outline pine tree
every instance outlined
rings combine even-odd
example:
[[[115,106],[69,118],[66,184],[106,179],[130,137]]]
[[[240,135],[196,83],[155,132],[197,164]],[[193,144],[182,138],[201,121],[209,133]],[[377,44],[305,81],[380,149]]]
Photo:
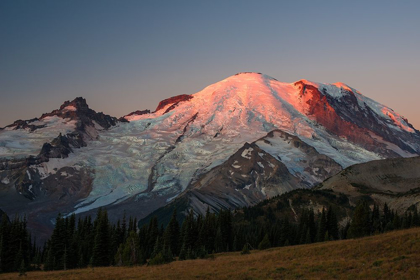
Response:
[[[214,247],[216,252],[222,252],[224,249],[223,239],[222,232],[220,227],[218,227],[215,239],[215,243]]]
[[[179,256],[179,260],[186,260],[186,256],[187,258],[186,254],[187,254],[186,250],[185,243],[183,243],[180,250]]]
[[[93,253],[92,258],[93,256],[93,266],[108,266],[110,262],[109,257],[109,247],[110,243],[109,236],[109,224],[108,217],[106,209],[101,210],[101,207],[98,211],[97,217],[95,222],[96,226],[94,241]]]
[[[246,243],[243,248],[241,252],[242,255],[246,254],[250,254],[250,251],[248,243]]]
[[[26,276],[26,268],[25,261],[22,259],[19,270],[19,276]]]
[[[120,243],[124,243],[127,236],[127,230],[126,219],[126,215],[125,211],[124,211],[122,223],[121,228],[121,230]]]
[[[157,239],[159,235],[159,230],[157,217],[153,217],[149,223],[149,225],[147,235],[147,241],[145,250],[146,252],[146,258],[149,258],[152,253],[153,250]]]
[[[402,225],[401,219],[400,218],[397,214],[396,212],[393,216],[393,222],[392,220],[393,228],[394,229],[400,229]]]
[[[309,227],[306,234],[305,244],[309,244],[312,243],[310,232]]]
[[[336,240],[339,238],[339,234],[338,223],[336,215],[331,206],[329,206],[327,214],[327,229],[329,236],[329,238],[333,238],[331,239]]]
[[[351,238],[356,238],[365,236],[370,234],[370,210],[368,205],[367,202],[363,201],[363,202],[359,203],[355,210],[354,214],[353,215],[352,221],[349,228],[348,235]]]
[[[179,251],[179,244],[178,244],[180,237],[180,233],[179,224],[176,217],[177,215],[176,208],[173,213],[170,221],[167,227],[166,228],[164,235],[164,243],[168,245],[172,252],[176,255],[178,255]]]
[[[372,227],[372,231],[374,234],[378,234],[378,233],[382,232],[381,223],[381,219],[379,211],[379,205],[378,207],[375,203],[372,213],[372,222],[371,220]]]
[[[181,233],[183,242],[185,245],[187,252],[189,249],[194,250],[196,249],[196,242],[198,238],[198,231],[194,217],[194,213],[192,209],[191,209],[188,215],[185,219],[182,225]]]
[[[316,241],[319,242],[323,242],[324,240],[325,234],[327,230],[327,222],[326,217],[325,210],[323,207],[322,211],[320,219],[319,217],[318,225]]]
[[[232,251],[238,251],[237,247],[238,249],[238,243],[237,234],[236,236],[235,234],[233,243],[232,247]]]
[[[417,206],[416,208],[415,206],[413,215],[412,220],[412,226],[416,227],[420,226],[420,218],[417,210]]]
[[[156,240],[153,251],[151,255],[151,258],[153,258],[158,255],[158,254],[162,252],[163,246],[163,245],[161,241],[160,237],[159,236]]]
[[[270,248],[271,245],[269,239],[269,238],[267,233],[259,244],[258,247],[259,250],[264,250]]]

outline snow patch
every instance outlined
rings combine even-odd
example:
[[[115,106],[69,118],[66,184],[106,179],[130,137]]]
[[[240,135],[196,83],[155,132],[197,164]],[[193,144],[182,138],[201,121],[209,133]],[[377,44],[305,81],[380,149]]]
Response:
[[[251,156],[250,155],[252,154],[253,148],[247,148],[246,150],[245,148],[241,155],[242,157],[247,159],[251,159]]]
[[[43,125],[44,127],[31,131],[23,129],[11,130],[4,130],[0,131],[0,157],[6,157],[13,158],[26,157],[30,155],[37,155],[40,151],[44,143],[49,142],[60,134],[65,135],[75,130],[76,126],[76,120],[64,119],[57,116],[49,116],[37,121],[36,120],[37,125]]]
[[[177,196],[178,198],[178,194],[174,196],[167,199],[166,202],[168,203],[175,199]]]
[[[63,112],[70,111],[77,111],[77,108],[75,106],[71,105],[68,106],[67,105],[64,109],[63,107]]]
[[[6,185],[10,183],[10,180],[6,177],[7,178],[3,178],[1,181],[2,184],[6,184]]]

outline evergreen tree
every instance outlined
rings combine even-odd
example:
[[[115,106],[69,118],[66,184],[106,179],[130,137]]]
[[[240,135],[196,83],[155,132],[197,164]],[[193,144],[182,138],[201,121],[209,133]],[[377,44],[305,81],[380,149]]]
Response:
[[[319,242],[325,241],[324,240],[325,234],[327,230],[327,222],[326,217],[325,210],[323,207],[322,211],[321,216],[318,221],[318,225],[316,241]]]
[[[375,203],[372,213],[372,222],[371,220],[372,228],[372,232],[375,234],[380,233],[382,230],[381,223],[381,219],[379,211],[379,205],[378,207]]]
[[[420,226],[420,219],[417,209],[417,207],[414,207],[414,212],[412,218],[412,226],[416,227]]]
[[[109,257],[109,247],[110,243],[109,236],[109,224],[108,217],[106,209],[101,210],[101,207],[98,211],[97,217],[95,222],[96,226],[94,242],[93,252],[92,256],[93,260],[92,266],[108,266],[110,262]]]
[[[246,254],[250,254],[250,251],[248,243],[246,243],[243,248],[241,252],[242,255]]]
[[[186,246],[185,248],[185,243],[183,243],[180,250],[179,256],[179,260],[186,260],[187,255]]]
[[[180,236],[180,231],[179,224],[176,217],[177,215],[176,208],[173,213],[170,221],[167,227],[166,228],[164,235],[164,243],[168,245],[172,252],[176,255],[178,255],[180,246],[178,242],[179,242]]]
[[[22,258],[19,270],[19,276],[26,276],[26,265],[24,260]]]
[[[355,210],[354,214],[353,215],[352,221],[349,228],[348,235],[351,238],[356,238],[365,236],[370,234],[370,210],[368,205],[367,202],[363,201],[363,202],[359,203]]]
[[[402,225],[402,223],[400,217],[395,213],[393,216],[393,222],[392,220],[393,225],[393,229],[400,229]]]
[[[339,238],[339,234],[338,223],[336,215],[331,206],[329,206],[327,214],[327,231],[329,235],[329,238],[336,240]]]
[[[271,246],[268,236],[268,235],[267,233],[259,244],[258,247],[259,250],[264,250],[270,248]]]
[[[214,247],[216,252],[222,252],[224,249],[223,239],[222,232],[220,227],[218,227],[216,234]]]
[[[146,258],[149,258],[152,253],[153,250],[156,243],[156,241],[159,235],[159,230],[157,217],[153,217],[149,223],[149,225],[147,233],[147,241],[145,250],[146,254]]]
[[[154,247],[153,251],[151,255],[151,258],[153,258],[158,255],[158,254],[162,252],[163,248],[163,245],[161,240],[160,237],[157,237]]]

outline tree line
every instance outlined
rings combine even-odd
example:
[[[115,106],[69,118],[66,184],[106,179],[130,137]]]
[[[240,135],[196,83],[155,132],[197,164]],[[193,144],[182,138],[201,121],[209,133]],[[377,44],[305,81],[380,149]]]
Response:
[[[131,217],[127,220],[125,216],[115,224],[110,223],[106,209],[99,209],[94,220],[89,216],[76,220],[75,215],[65,217],[58,215],[52,235],[43,246],[38,246],[26,228],[26,219],[15,218],[10,223],[5,215],[1,220],[0,237],[0,272],[41,269],[46,270],[58,270],[102,266],[126,266],[147,264],[151,265],[166,263],[176,260],[180,260],[212,257],[214,253],[235,251],[249,252],[249,249],[266,249],[272,247],[286,246],[359,237],[381,233],[392,230],[420,226],[420,219],[417,209],[413,207],[400,216],[385,204],[382,210],[375,204],[372,209],[367,202],[361,202],[356,206],[351,220],[340,226],[334,208],[330,206],[317,212],[310,208],[302,209],[298,219],[278,218],[272,214],[270,208],[264,210],[257,208],[245,208],[239,211],[220,210],[217,214],[207,210],[206,215],[196,215],[192,210],[188,212],[185,219],[180,224],[175,210],[169,223],[166,227],[159,225],[157,217],[152,218],[150,222],[138,228],[136,219]],[[242,214],[241,219],[235,219]]]

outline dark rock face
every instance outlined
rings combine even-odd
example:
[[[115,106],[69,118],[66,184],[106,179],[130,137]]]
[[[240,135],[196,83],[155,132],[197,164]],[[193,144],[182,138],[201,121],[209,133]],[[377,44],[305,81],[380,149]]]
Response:
[[[139,115],[150,114],[150,110],[136,110],[138,111],[131,112],[131,113],[124,116],[125,118],[126,116]]]
[[[54,139],[49,143],[44,144],[38,157],[44,161],[48,161],[49,158],[67,158],[69,154],[73,151],[72,148],[80,148],[86,146],[86,144],[83,139],[80,133],[74,132],[76,133],[70,133],[65,136],[60,135]]]
[[[297,137],[280,130],[275,130],[270,132],[264,137],[250,144],[247,143],[222,164],[203,174],[189,185],[186,192],[170,204],[177,205],[182,204],[185,210],[192,209],[197,213],[204,214],[208,207],[214,211],[221,209],[233,209],[253,205],[265,199],[299,188],[308,188],[314,185],[314,182],[320,182],[342,170],[341,166],[328,156],[320,154],[312,147],[302,141]],[[268,146],[273,145],[280,140],[300,154],[306,157],[301,159],[300,167],[301,171],[297,172],[288,169],[282,161],[281,155],[274,157],[263,149]]]
[[[37,119],[39,118],[33,118],[35,119],[25,120],[17,120],[12,124],[5,127],[14,127],[14,129],[29,129],[31,132],[37,129],[42,128],[45,126],[43,125],[34,125],[29,123],[39,120]]]
[[[290,173],[285,165],[259,148],[255,143],[249,144],[247,143],[223,164],[217,167],[200,177],[194,184],[189,187],[191,189],[190,198],[194,197],[192,205],[193,209],[199,213],[204,213],[207,207],[203,207],[203,202],[215,210],[219,208],[232,209],[252,205],[262,200],[293,189],[297,186],[304,187],[299,180]],[[246,158],[242,157],[246,154]]]
[[[384,139],[394,144],[411,153],[416,153],[414,149],[400,140],[405,137],[412,142],[420,141],[420,139],[415,139],[416,135],[406,132],[401,132],[401,135],[395,135],[395,132],[388,127],[384,122],[380,122],[380,117],[371,110],[360,107],[353,92],[349,92],[340,99],[337,99],[325,93],[321,93],[316,87],[306,84],[302,81],[294,83],[301,88],[301,96],[309,106],[309,114],[315,121],[323,126],[330,132],[341,137],[344,137],[350,141],[367,149],[387,157],[400,157],[395,152],[391,151],[384,145],[377,142],[371,135],[370,131],[373,131]],[[355,111],[361,112],[358,116],[354,116]]]
[[[180,95],[169,98],[164,100],[159,103],[155,111],[158,111],[162,109],[167,106],[167,105],[172,104],[164,113],[166,113],[172,110],[181,102],[187,101],[193,98],[193,96],[184,94],[182,95]]]

